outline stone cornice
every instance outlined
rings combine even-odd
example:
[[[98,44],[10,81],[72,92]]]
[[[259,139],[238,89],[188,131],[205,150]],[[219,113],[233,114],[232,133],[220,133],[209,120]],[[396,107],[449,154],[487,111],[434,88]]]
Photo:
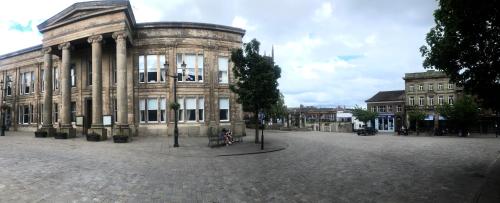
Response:
[[[241,35],[242,36],[244,36],[246,31],[242,29],[223,25],[211,24],[207,23],[187,22],[150,22],[146,23],[137,23],[136,25],[136,29],[160,28],[180,28],[184,29],[188,28],[195,29],[201,29],[212,30],[217,31],[228,32]]]

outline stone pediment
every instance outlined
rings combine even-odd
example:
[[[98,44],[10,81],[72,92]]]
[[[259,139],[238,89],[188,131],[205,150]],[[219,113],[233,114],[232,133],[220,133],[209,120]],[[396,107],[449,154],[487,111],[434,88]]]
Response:
[[[106,1],[96,1],[84,2],[76,3],[65,9],[59,13],[45,21],[37,26],[39,31],[43,33],[47,31],[61,26],[89,18],[116,12],[125,12],[127,16],[130,23],[135,25],[135,21],[133,13],[129,2],[125,0],[110,0]]]

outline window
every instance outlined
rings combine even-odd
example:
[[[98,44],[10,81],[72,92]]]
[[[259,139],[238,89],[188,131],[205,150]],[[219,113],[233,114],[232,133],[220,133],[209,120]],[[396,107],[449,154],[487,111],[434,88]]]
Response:
[[[444,103],[444,97],[443,96],[439,96],[438,99],[438,103],[439,105],[443,105]]]
[[[372,106],[371,110],[372,108],[372,112],[376,112],[376,107],[374,106]]]
[[[139,82],[142,83],[146,82],[149,83],[164,82],[165,80],[166,75],[166,71],[164,66],[165,60],[165,55],[148,55],[144,56],[142,55],[140,56],[139,57]]]
[[[72,102],[70,103],[71,113],[71,122],[76,122],[76,102]]]
[[[148,83],[156,83],[158,74],[157,73],[158,61],[158,57],[155,55],[148,55],[146,56],[147,70],[147,79]]]
[[[115,98],[113,98],[113,122],[116,122],[117,120],[117,99]]]
[[[422,96],[420,97],[419,98],[419,106],[423,106],[424,104],[424,97]]]
[[[53,121],[54,123],[58,122],[58,104],[56,103],[52,104],[54,105],[53,108]]]
[[[378,112],[386,112],[386,106],[378,106]]]
[[[229,121],[229,98],[220,98],[219,101],[219,113],[220,121]]]
[[[185,99],[186,105],[186,111],[187,121],[196,121],[196,99],[194,98],[187,98]]]
[[[55,67],[53,69],[53,89],[59,89],[59,74],[58,69],[59,68]]]
[[[154,99],[148,99],[147,106],[146,105],[147,110],[148,118],[147,116],[148,120],[146,121],[150,122],[154,122],[158,121],[158,105],[158,101],[155,97]]]
[[[144,99],[140,99],[139,102],[140,119],[140,122],[143,123],[146,121],[146,104]]]
[[[166,73],[165,64],[165,57],[164,55],[160,55],[159,57],[160,61],[159,65],[160,69],[160,82],[165,82]]]
[[[40,120],[39,121],[40,124],[43,124],[43,104],[42,102],[39,106],[39,109],[41,110],[38,111]]]
[[[420,84],[419,87],[419,91],[423,91],[423,89],[424,85],[422,84]]]
[[[219,67],[218,77],[219,79],[218,78],[219,83],[224,83],[222,84],[228,83],[228,58],[226,57],[219,57],[218,62],[218,69]]]
[[[90,86],[92,85],[92,63],[89,59],[87,62],[87,85]]]
[[[29,124],[30,122],[30,105],[21,105],[19,106],[18,123],[21,124]]]
[[[203,80],[203,68],[204,66],[203,55],[198,55],[197,58],[197,67],[198,69],[196,70],[197,74],[197,81],[202,82]]]
[[[451,83],[448,84],[448,89],[453,89],[453,84]]]
[[[183,121],[184,119],[184,113],[183,115],[184,111],[183,112],[184,108],[184,99],[182,98],[178,98],[178,100],[177,101],[180,106],[179,105],[178,115],[177,113],[178,117],[178,121]]]
[[[448,96],[448,104],[453,105],[454,101],[454,97],[452,96]]]
[[[430,106],[434,106],[434,101],[433,96],[429,96],[428,99],[428,105]]]
[[[8,80],[7,84],[7,88],[6,92],[7,91],[6,95],[9,96],[13,95],[12,94],[12,76],[8,75],[7,78],[7,82]]]
[[[167,115],[166,114],[166,107],[167,105],[166,98],[160,98],[160,122],[165,122],[166,120]]]
[[[415,104],[414,97],[410,97],[409,100],[409,104],[410,106],[414,106]]]
[[[41,75],[40,73],[41,78],[40,82],[41,86],[40,88],[42,93],[43,92],[45,91],[45,70],[41,70]]]
[[[428,90],[431,91],[433,90],[433,84],[431,83],[429,84],[428,85]]]
[[[35,76],[34,72],[31,72],[31,80],[30,85],[31,93],[34,93],[35,89],[34,86],[35,88]]]
[[[35,73],[31,72],[20,73],[20,83],[19,81],[20,94],[28,94],[33,93],[34,89],[34,74]]]
[[[399,105],[397,107],[397,112],[401,112],[402,111],[402,107],[403,106]]]
[[[388,105],[388,112],[393,112],[393,108],[392,105]]]
[[[144,60],[144,56],[140,55],[142,56],[139,56],[139,82],[141,83],[145,82],[145,75],[144,64],[145,66]]]
[[[76,87],[76,76],[75,69],[76,65],[75,64],[71,64],[70,69],[71,85],[71,87]]]
[[[414,91],[414,85],[410,85],[409,87],[409,91],[412,92]]]
[[[197,82],[203,82],[203,55],[189,54],[177,54],[176,60],[177,67],[178,81]],[[183,71],[182,65],[183,61],[186,65],[185,71],[184,69]]]
[[[111,67],[113,75],[112,77],[113,83],[114,84],[118,83],[117,82],[117,74],[116,61],[116,57],[113,56],[116,56],[112,54],[110,62],[111,62]]]
[[[198,98],[198,119],[199,121],[203,121],[204,119],[204,98]]]
[[[443,84],[442,83],[438,83],[438,90],[442,90],[443,88]]]

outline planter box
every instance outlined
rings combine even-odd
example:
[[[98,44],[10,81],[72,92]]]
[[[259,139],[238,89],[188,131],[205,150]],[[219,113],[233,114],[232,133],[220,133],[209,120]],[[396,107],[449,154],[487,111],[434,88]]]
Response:
[[[97,142],[102,140],[101,139],[101,138],[99,134],[93,133],[89,133],[91,134],[87,134],[86,137],[87,141]]]
[[[116,135],[114,135],[113,138],[114,143],[127,143],[129,138],[128,136]]]
[[[68,139],[68,134],[66,133],[57,132],[56,134],[55,132],[54,138],[57,139]]]
[[[46,138],[47,136],[47,132],[43,131],[36,131],[35,133],[35,137],[38,138]]]

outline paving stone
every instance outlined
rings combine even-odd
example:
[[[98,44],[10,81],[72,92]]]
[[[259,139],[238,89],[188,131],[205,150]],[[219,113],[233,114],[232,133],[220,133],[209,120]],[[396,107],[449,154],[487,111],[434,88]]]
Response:
[[[0,138],[0,202],[470,202],[486,180],[485,175],[488,167],[498,156],[500,148],[500,139],[489,137],[462,138],[454,137],[414,137],[380,134],[376,136],[359,136],[347,133],[299,132],[268,131],[265,135],[268,149],[286,149],[270,153],[227,156],[222,155],[258,152],[260,146],[252,143],[251,136],[247,136],[244,142],[225,147],[208,148],[206,139],[180,137],[181,148],[173,148],[171,137],[145,136],[136,138],[129,144],[114,144],[110,140],[102,142],[88,142],[83,138],[56,140],[52,138],[35,139],[31,133],[7,132],[7,136]]]

